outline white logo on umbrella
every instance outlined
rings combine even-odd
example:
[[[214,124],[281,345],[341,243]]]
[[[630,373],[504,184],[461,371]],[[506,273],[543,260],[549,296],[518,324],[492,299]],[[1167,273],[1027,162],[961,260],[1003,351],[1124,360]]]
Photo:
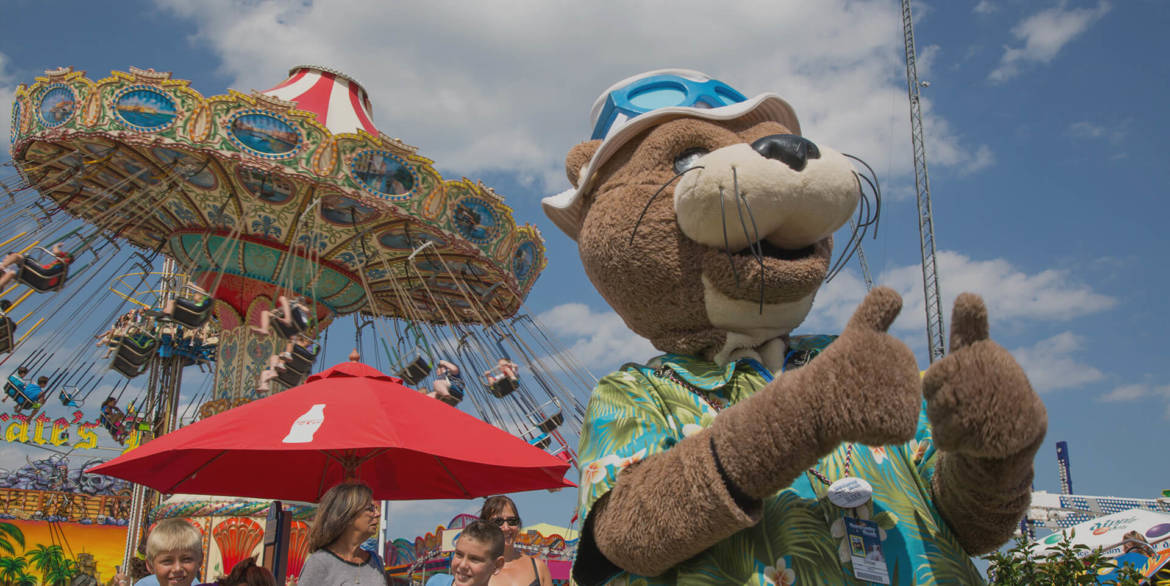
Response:
[[[307,443],[312,442],[315,433],[322,424],[324,420],[324,412],[325,404],[314,404],[310,409],[300,416],[292,423],[289,433],[282,441],[282,443]]]

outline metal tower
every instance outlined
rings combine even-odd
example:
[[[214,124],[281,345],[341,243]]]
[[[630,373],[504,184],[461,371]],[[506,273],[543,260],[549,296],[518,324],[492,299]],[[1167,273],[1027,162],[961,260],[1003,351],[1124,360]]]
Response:
[[[179,428],[178,411],[184,358],[177,351],[165,354],[156,352],[150,361],[148,391],[141,411],[147,415],[147,423],[140,423],[141,443],[145,443],[158,435],[163,435]],[[132,496],[122,567],[128,574],[131,561],[147,527],[147,514],[162,496],[144,486],[134,485]],[[168,257],[164,265],[161,292],[163,302],[174,297],[180,289],[175,262]]]
[[[943,322],[937,273],[932,208],[926,161],[925,145],[920,103],[920,85],[917,74],[916,55],[910,0],[901,0],[904,34],[906,71],[910,109],[917,205],[920,234],[927,334],[929,343],[929,358],[931,362],[943,356],[945,351]]]
[[[1069,454],[1067,442],[1063,441],[1058,441],[1056,446],[1058,465],[1058,470],[1061,487],[1061,494],[1068,495],[1073,495],[1073,490],[1071,476],[1071,471]]]
[[[857,247],[858,260],[867,293],[873,289],[873,281],[865,254],[861,243],[859,241]],[[850,219],[850,228],[853,233],[857,233],[857,221]]]

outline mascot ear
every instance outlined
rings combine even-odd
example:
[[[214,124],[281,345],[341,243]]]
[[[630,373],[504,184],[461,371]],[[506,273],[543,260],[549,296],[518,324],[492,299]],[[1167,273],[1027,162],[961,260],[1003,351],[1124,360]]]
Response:
[[[572,148],[566,157],[566,174],[571,184],[575,187],[579,187],[578,182],[581,172],[597,151],[603,141],[600,140],[591,140],[577,145]]]

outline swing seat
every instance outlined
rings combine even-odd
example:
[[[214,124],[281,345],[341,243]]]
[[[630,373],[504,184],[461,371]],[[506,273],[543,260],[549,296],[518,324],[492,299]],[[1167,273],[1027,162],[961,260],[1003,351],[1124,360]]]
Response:
[[[180,298],[176,299],[173,316],[174,321],[190,328],[201,328],[211,317],[214,304],[213,298],[209,296],[205,296],[203,301],[197,303],[185,298]]]
[[[464,397],[465,393],[462,385],[452,382],[448,389],[449,395],[457,401],[461,401]]]
[[[99,418],[99,422],[107,431],[115,441],[121,444],[128,434],[123,423],[125,419],[125,414],[121,409],[116,407],[103,407]]]
[[[63,286],[68,276],[68,265],[63,262],[54,263],[47,269],[32,259],[26,257],[21,265],[17,280],[38,292],[42,293],[60,290]]]
[[[60,401],[63,406],[70,407],[78,407],[73,395],[67,393],[63,390],[61,390],[58,395]]]
[[[307,375],[311,369],[320,350],[318,346],[314,344],[315,350],[310,350],[299,345],[294,345],[290,358],[285,363],[287,370],[294,371],[302,375]]]
[[[547,433],[543,433],[527,441],[529,444],[543,450],[549,446],[551,442],[551,438]]]
[[[30,399],[25,393],[25,383],[13,374],[4,385],[5,393],[15,401],[17,410],[28,409],[34,409],[40,406],[40,403]],[[18,383],[12,380],[21,381]]]
[[[396,373],[397,377],[403,380],[406,385],[411,386],[416,386],[431,373],[431,366],[422,356],[418,356],[415,360]]]
[[[519,388],[519,384],[518,381],[501,375],[501,377],[490,384],[489,389],[492,395],[497,398],[504,398]]]
[[[15,397],[15,393],[18,391],[22,391],[25,385],[25,381],[15,374],[11,374],[7,379],[4,385],[5,393],[10,397]]]
[[[108,432],[111,436],[118,444],[123,445],[129,434],[125,427],[119,423],[106,428]]]
[[[286,386],[291,388],[301,384],[305,377],[305,375],[288,368],[282,370],[278,369],[277,381]]]
[[[109,416],[103,413],[99,418],[99,422],[104,429],[113,437],[117,440],[117,434],[120,430],[120,424],[113,421],[109,418]]]
[[[145,334],[137,334],[121,336],[115,359],[120,358],[126,362],[133,366],[143,366],[153,356],[154,352],[158,345],[158,340]]]
[[[274,315],[271,323],[276,329],[278,334],[285,339],[290,339],[294,336],[307,330],[311,324],[309,316],[305,311],[298,307],[294,306],[291,311],[292,315],[288,323]]]
[[[134,378],[140,375],[147,370],[148,366],[145,362],[138,364],[131,363],[120,354],[116,354],[109,366],[109,368],[129,378]]]
[[[11,319],[5,315],[0,315],[0,354],[4,354],[10,352],[14,345],[14,336],[15,324]]]
[[[564,423],[564,418],[562,412],[558,411],[553,415],[547,418],[538,425],[538,428],[545,433],[549,433]]]

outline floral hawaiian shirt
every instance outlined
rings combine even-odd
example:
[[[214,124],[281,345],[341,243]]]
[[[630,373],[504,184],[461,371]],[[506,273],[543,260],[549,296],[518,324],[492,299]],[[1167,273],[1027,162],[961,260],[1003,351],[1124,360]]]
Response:
[[[932,504],[930,487],[936,458],[925,410],[921,411],[916,438],[906,444],[876,447],[853,444],[841,445],[809,471],[764,502],[762,520],[654,578],[619,573],[609,584],[742,584],[766,585],[865,584],[855,578],[845,518],[868,520],[876,524],[890,584],[977,584],[985,582]],[[721,366],[692,357],[669,354],[652,359],[648,365],[628,364],[600,381],[589,403],[579,451],[581,466],[579,515],[584,520],[593,504],[614,486],[621,471],[633,463],[671,448],[678,441],[710,425],[721,409],[748,397],[773,379],[773,375],[751,358]],[[874,490],[871,500],[855,509],[841,509],[826,498],[828,483],[841,478],[848,458],[852,475],[866,479]],[[828,336],[805,336],[792,338],[784,369],[796,368],[814,357],[835,338]]]

